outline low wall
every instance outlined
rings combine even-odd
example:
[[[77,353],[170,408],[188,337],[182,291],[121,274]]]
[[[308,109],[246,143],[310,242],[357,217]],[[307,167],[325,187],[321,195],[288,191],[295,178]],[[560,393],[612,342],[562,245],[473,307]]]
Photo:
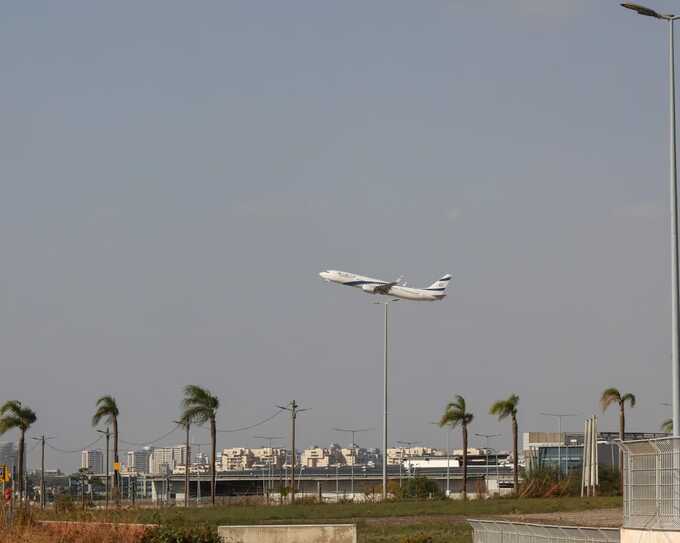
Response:
[[[217,531],[224,543],[357,543],[356,524],[344,524],[330,525],[319,524],[317,525],[262,525],[240,526],[220,526]]]

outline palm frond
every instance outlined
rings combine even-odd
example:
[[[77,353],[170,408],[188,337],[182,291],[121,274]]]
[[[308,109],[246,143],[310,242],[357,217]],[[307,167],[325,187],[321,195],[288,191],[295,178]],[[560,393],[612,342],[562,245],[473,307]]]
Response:
[[[192,406],[194,407],[189,407],[184,410],[181,416],[181,421],[185,421],[192,422],[198,424],[203,424],[210,420],[212,414],[211,410],[203,406]]]
[[[186,410],[196,406],[200,406],[216,412],[219,407],[219,399],[211,393],[208,389],[195,385],[187,385],[184,389],[184,394],[185,396],[182,402],[183,409]]]
[[[37,419],[35,412],[28,407],[23,405],[20,401],[13,400],[5,402],[0,408],[0,413],[2,416],[0,419],[0,434],[3,434],[12,429],[17,428],[26,431]]]
[[[468,417],[472,417],[472,414],[466,412],[466,406],[465,399],[460,395],[456,395],[453,401],[448,403],[442,416],[439,423],[440,427],[447,426],[454,428],[461,424],[465,425],[468,424]],[[470,422],[473,419],[469,418]]]
[[[0,435],[1,435],[15,428],[21,428],[22,422],[20,418],[16,416],[12,415],[6,415],[0,419]]]
[[[511,413],[511,412],[507,403],[507,400],[501,400],[495,402],[490,409],[489,414],[498,416],[498,420],[502,420],[508,417]]]
[[[0,415],[3,415],[7,413],[18,414],[21,409],[22,405],[20,401],[16,400],[9,400],[4,403],[0,408]]]
[[[606,411],[607,408],[614,403],[620,403],[621,399],[621,395],[618,389],[612,387],[604,390],[601,396],[600,403],[603,411]]]
[[[108,424],[112,424],[114,419],[116,419],[120,413],[115,398],[110,395],[106,395],[99,398],[96,403],[97,408],[92,418],[92,426],[97,426],[104,419]]]
[[[673,433],[673,420],[671,419],[667,419],[662,422],[661,426],[661,430],[666,433]]]
[[[625,404],[626,401],[628,401],[631,407],[635,407],[636,403],[636,398],[634,394],[630,393],[626,393],[621,399],[621,402]]]

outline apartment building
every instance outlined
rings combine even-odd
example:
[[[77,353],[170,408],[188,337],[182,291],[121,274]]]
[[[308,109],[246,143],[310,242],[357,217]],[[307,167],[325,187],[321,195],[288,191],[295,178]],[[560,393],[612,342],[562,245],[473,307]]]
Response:
[[[104,463],[104,454],[101,450],[93,449],[86,449],[81,452],[81,469],[87,470],[90,473],[97,474],[101,474],[105,472]]]
[[[173,447],[155,448],[151,452],[149,460],[149,473],[154,474],[160,474],[171,473],[179,465],[184,465],[186,456],[186,445],[177,445]]]
[[[245,470],[251,468],[255,462],[255,456],[250,448],[235,448],[223,449],[221,457],[221,467],[222,471],[234,471]]]
[[[127,471],[137,473],[150,473],[151,467],[150,463],[153,450],[151,447],[144,447],[143,449],[130,451],[127,452]]]

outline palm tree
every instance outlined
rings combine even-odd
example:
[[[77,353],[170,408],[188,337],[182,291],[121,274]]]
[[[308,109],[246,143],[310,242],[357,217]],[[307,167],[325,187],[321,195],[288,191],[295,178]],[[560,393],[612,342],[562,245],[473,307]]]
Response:
[[[20,401],[12,400],[4,403],[0,408],[0,436],[8,431],[15,428],[19,429],[20,434],[18,444],[18,465],[17,482],[19,489],[19,501],[21,504],[23,498],[24,476],[25,469],[24,465],[25,449],[25,434],[32,424],[36,422],[37,418],[36,414],[28,407],[24,407]]]
[[[216,485],[215,473],[216,457],[216,416],[219,405],[219,399],[206,389],[195,385],[187,385],[184,390],[184,399],[182,403],[183,410],[182,419],[188,421],[192,421],[199,424],[210,423],[211,445],[211,494],[212,504],[215,505]]]
[[[114,463],[119,463],[118,447],[119,435],[118,422],[119,410],[115,399],[111,395],[106,395],[99,398],[96,403],[96,411],[92,418],[92,426],[97,426],[103,420],[109,425],[113,427],[113,443]],[[113,487],[112,492],[117,504],[119,502],[119,475],[118,471],[114,470]],[[108,477],[108,473],[105,475]]]
[[[662,422],[661,427],[662,432],[668,433],[671,434],[673,433],[673,420],[671,419],[667,419]]]
[[[603,391],[600,401],[603,412],[611,405],[618,404],[619,408],[619,437],[622,442],[625,436],[625,404],[627,401],[632,408],[636,405],[636,399],[635,395],[631,393],[621,394],[617,388],[608,388]],[[620,490],[622,493],[623,489],[623,453],[622,449],[619,453]]]
[[[464,398],[460,395],[456,395],[453,401],[448,403],[442,416],[439,423],[440,427],[448,426],[454,428],[460,425],[462,429],[463,441],[463,499],[467,499],[467,467],[468,445],[468,432],[467,427],[472,422],[474,415],[466,411],[466,403]]]
[[[499,421],[511,416],[512,424],[512,428],[514,476],[514,489],[516,493],[518,489],[518,430],[517,419],[519,396],[513,393],[510,397],[505,400],[496,401],[490,408],[490,414],[497,416]]]

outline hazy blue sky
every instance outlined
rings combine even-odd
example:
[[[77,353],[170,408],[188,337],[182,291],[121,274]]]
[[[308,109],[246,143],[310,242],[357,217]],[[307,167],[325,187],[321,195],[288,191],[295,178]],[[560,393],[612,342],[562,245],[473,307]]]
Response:
[[[443,432],[431,425],[453,394],[462,393],[476,416],[472,432],[503,432],[502,448],[510,447],[509,424],[499,424],[487,414],[490,403],[514,392],[521,396],[520,430],[556,429],[556,422],[537,415],[544,410],[581,413],[566,429],[581,429],[583,417],[598,412],[598,394],[609,385],[638,394],[639,406],[628,415],[630,429],[655,431],[670,414],[670,363],[666,31],[660,22],[625,11],[613,0],[288,1],[5,2],[0,9],[0,156],[2,161],[0,309],[1,399],[21,399],[40,414],[32,434],[49,433],[58,448],[75,449],[97,437],[89,424],[96,397],[109,392],[119,400],[123,440],[142,442],[166,432],[177,415],[182,385],[205,384],[221,398],[219,428],[235,428],[263,419],[292,398],[312,410],[299,419],[301,446],[349,440],[330,429],[336,426],[380,427],[382,392],[382,313],[370,295],[322,282],[316,273],[330,267],[388,279],[404,274],[410,285],[427,285],[447,271],[454,275],[450,295],[443,303],[400,303],[393,309],[391,443],[398,439],[442,444]],[[281,417],[253,431],[221,436],[219,446],[258,445],[253,433],[288,435],[288,421]],[[47,466],[77,467],[80,456],[49,453]],[[601,429],[616,429],[615,411],[602,416]],[[379,433],[361,435],[360,445],[377,445]],[[657,0],[659,10],[677,8],[677,2]],[[195,439],[208,442],[208,432],[199,430]],[[163,443],[180,442],[179,431]]]

